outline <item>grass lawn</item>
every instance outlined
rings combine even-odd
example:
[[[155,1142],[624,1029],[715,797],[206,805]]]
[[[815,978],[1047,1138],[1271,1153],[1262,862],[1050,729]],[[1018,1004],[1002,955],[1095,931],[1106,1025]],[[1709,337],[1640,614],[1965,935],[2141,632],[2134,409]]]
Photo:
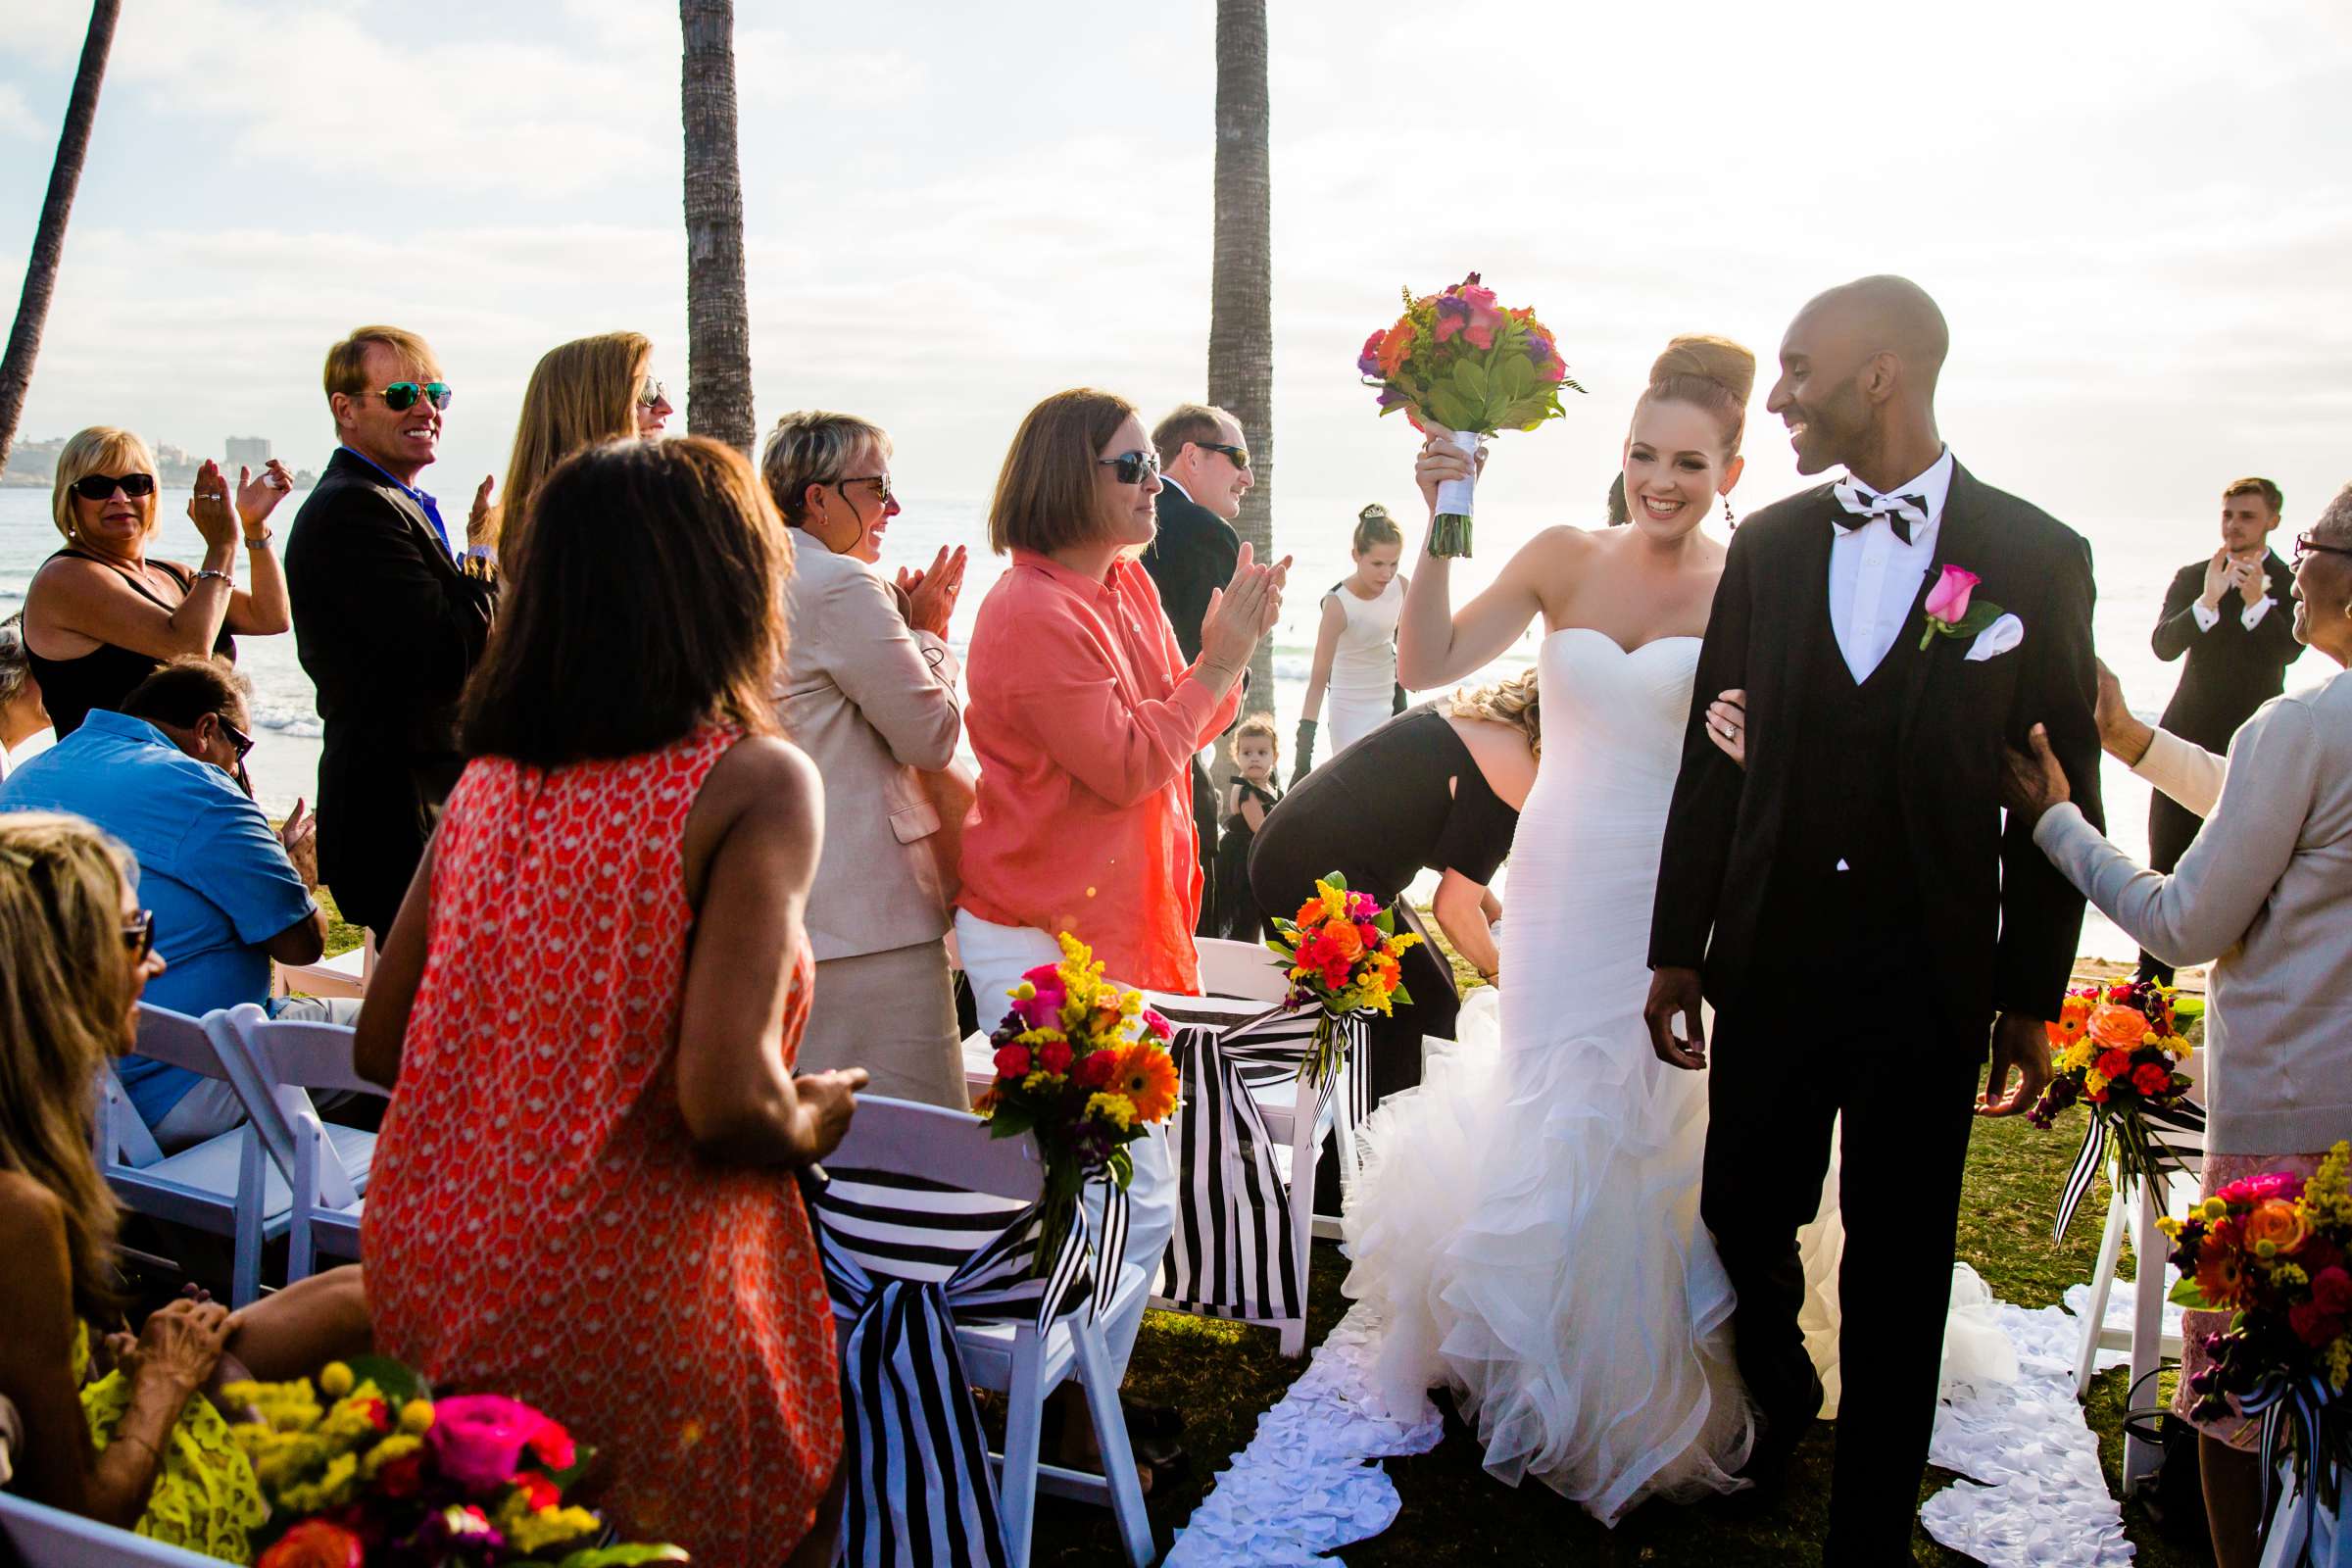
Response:
[[[1638,1512],[1613,1533],[1538,1484],[1511,1490],[1486,1475],[1475,1439],[1449,1416],[1445,1441],[1430,1454],[1386,1463],[1401,1494],[1402,1511],[1388,1533],[1340,1553],[1347,1564],[1427,1568],[1443,1564],[1700,1565],[1717,1568],[1815,1563],[1826,1528],[1832,1446],[1825,1427],[1800,1448],[1782,1509],[1761,1514],[1738,1497],[1693,1507],[1659,1504]],[[2063,1246],[2049,1241],[2051,1203],[2079,1143],[2080,1121],[2040,1134],[2019,1118],[1976,1124],[1960,1219],[1959,1251],[2002,1298],[2025,1306],[2055,1302],[2066,1286],[2089,1277],[2106,1199],[2103,1181]],[[1149,1315],[1131,1367],[1129,1391],[1185,1411],[1191,1471],[1156,1491],[1151,1505],[1162,1546],[1209,1488],[1212,1472],[1251,1437],[1256,1421],[1303,1368],[1278,1355],[1273,1331],[1155,1312]],[[1120,1560],[1108,1511],[1041,1498],[1034,1561],[1042,1565],[1114,1563]],[[2112,1489],[2120,1494],[2124,1369],[2100,1377],[2087,1409]],[[2143,1566],[2165,1568],[2211,1563],[2201,1541],[2185,1549],[2159,1533],[2138,1502],[2126,1502],[2123,1520]],[[1308,1342],[1317,1344],[1348,1304],[1338,1290],[1347,1265],[1334,1244],[1315,1246]],[[1943,1565],[1974,1561],[1936,1545],[1922,1530],[1914,1536],[1918,1562]],[[1921,1500],[1955,1479],[1931,1469]]]

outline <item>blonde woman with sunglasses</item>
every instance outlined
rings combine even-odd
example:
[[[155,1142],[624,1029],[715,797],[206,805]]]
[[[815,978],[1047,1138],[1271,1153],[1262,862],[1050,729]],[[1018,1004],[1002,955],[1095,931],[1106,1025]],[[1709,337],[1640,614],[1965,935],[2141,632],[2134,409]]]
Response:
[[[241,468],[234,490],[216,462],[201,466],[186,511],[206,546],[201,566],[148,558],[161,523],[156,462],[145,442],[128,430],[99,425],[71,437],[56,466],[52,518],[66,544],[37,570],[25,596],[24,634],[29,662],[61,739],[73,733],[92,708],[111,708],[162,663],[181,655],[214,653],[234,661],[233,636],[285,633],[292,625],[285,579],[272,550],[269,518],[292,485],[284,466],[272,459],[259,474]],[[240,544],[249,559],[248,587],[239,589],[234,576]]]

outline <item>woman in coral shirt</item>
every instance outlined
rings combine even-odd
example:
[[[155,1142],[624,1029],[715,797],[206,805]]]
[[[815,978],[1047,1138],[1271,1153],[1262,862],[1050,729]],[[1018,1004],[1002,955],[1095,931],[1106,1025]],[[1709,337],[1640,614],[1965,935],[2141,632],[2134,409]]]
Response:
[[[990,546],[1013,562],[981,606],[968,655],[966,731],[980,766],[976,806],[963,839],[956,939],[985,1027],[995,1023],[1024,970],[1057,960],[1056,934],[1067,931],[1090,945],[1111,978],[1133,987],[1189,994],[1200,990],[1194,939],[1201,887],[1190,800],[1190,759],[1234,720],[1250,653],[1276,620],[1289,561],[1258,566],[1246,544],[1232,579],[1203,616],[1200,659],[1186,664],[1152,579],[1135,558],[1154,535],[1157,458],[1132,404],[1101,390],[1058,392],[1030,411],[1013,439],[991,505]],[[1173,1226],[1173,1169],[1161,1136],[1136,1142],[1126,1260],[1154,1271]],[[1114,1364],[1123,1371],[1140,1320],[1137,1308],[1105,1328]]]

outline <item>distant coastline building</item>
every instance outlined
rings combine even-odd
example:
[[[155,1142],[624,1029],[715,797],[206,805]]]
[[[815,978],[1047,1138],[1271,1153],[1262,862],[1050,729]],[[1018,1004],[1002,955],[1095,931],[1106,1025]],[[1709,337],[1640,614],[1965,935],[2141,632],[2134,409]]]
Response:
[[[233,469],[242,466],[258,471],[268,464],[271,457],[271,444],[268,438],[231,436],[225,439],[224,468]]]

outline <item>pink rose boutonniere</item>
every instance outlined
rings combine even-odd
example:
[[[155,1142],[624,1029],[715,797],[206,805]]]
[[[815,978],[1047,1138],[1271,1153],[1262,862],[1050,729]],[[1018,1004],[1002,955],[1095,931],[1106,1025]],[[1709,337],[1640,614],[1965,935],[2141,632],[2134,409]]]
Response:
[[[1946,564],[1936,584],[1930,590],[1923,608],[1927,624],[1918,647],[1925,652],[1935,636],[1973,637],[2000,618],[2004,612],[1998,605],[1972,597],[1982,578],[1964,567]]]

